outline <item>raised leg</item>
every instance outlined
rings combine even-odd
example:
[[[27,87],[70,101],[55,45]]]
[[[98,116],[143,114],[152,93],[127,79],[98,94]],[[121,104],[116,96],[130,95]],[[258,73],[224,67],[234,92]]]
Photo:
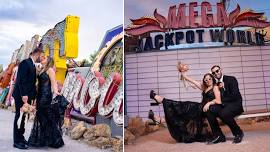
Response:
[[[150,92],[150,98],[156,101],[155,103],[150,103],[152,107],[153,106],[161,104],[164,98],[164,97],[157,95],[156,94],[152,89]]]

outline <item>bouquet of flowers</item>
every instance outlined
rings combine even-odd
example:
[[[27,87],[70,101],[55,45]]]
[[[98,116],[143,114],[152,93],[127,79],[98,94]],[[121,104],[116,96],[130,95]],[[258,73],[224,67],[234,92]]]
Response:
[[[184,62],[179,61],[177,65],[177,67],[178,71],[182,73],[183,72],[187,72],[189,69],[188,65],[183,63]]]
[[[179,61],[177,64],[177,70],[181,73],[181,77],[180,80],[182,80],[185,87],[187,88],[186,81],[183,76],[182,73],[187,72],[189,69],[188,65],[183,63],[184,62]]]
[[[29,118],[30,113],[31,114],[33,114],[37,111],[36,110],[35,106],[33,106],[27,103],[24,103],[22,107],[20,109],[20,114],[19,118],[17,122],[18,128],[19,129],[22,122],[22,118],[25,114],[25,124],[26,124]]]
[[[179,61],[177,64],[177,70],[181,73],[181,77],[180,80],[182,80],[185,88],[187,88],[186,80],[183,76],[183,73],[187,72],[189,69],[188,65],[183,63],[184,62]],[[188,83],[191,87],[195,88],[195,86],[194,86],[189,83]]]

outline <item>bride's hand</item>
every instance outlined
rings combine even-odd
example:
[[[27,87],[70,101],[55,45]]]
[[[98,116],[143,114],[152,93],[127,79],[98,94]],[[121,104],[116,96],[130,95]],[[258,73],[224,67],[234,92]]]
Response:
[[[203,112],[207,112],[208,111],[211,104],[209,101],[203,108]]]
[[[186,78],[186,72],[181,72],[181,78],[184,79]]]
[[[36,109],[36,105],[32,105],[31,108],[30,112],[31,111],[32,112],[36,112],[37,110]]]

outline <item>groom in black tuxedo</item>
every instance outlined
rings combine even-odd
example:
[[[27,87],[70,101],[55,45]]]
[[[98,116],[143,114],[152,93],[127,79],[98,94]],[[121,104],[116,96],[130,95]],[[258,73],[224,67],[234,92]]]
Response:
[[[222,105],[211,105],[206,113],[207,117],[209,123],[214,136],[213,140],[209,142],[209,144],[213,144],[226,141],[226,139],[220,128],[217,119],[218,116],[226,125],[228,125],[231,131],[234,136],[233,143],[239,143],[241,142],[244,135],[243,131],[240,128],[236,122],[234,118],[242,113],[243,113],[242,98],[242,97],[239,90],[238,83],[236,78],[232,76],[223,75],[222,73],[222,69],[218,65],[214,65],[211,69],[211,71],[214,76],[218,81],[217,81],[220,88]]]
[[[16,125],[20,115],[20,109],[23,105],[25,103],[31,103],[31,100],[35,100],[34,99],[36,95],[36,73],[35,62],[36,62],[40,60],[40,55],[42,54],[42,50],[38,48],[36,48],[31,54],[29,58],[24,60],[19,64],[16,82],[15,84],[14,91],[12,95],[14,97],[16,110],[14,122],[13,138],[14,140],[14,147],[21,149],[26,149],[28,148],[27,143],[23,135],[25,131],[24,123],[25,117],[25,115],[22,116],[22,120],[20,126]]]

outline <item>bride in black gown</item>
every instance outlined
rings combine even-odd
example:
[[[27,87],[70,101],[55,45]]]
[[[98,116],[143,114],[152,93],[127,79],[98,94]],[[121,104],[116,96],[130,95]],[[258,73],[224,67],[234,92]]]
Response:
[[[31,147],[42,147],[47,146],[55,148],[58,148],[64,145],[64,142],[62,138],[62,134],[61,129],[58,123],[59,123],[59,113],[56,109],[58,108],[57,105],[52,103],[53,99],[53,93],[57,95],[60,95],[59,91],[58,93],[57,85],[55,77],[55,73],[53,69],[54,63],[53,59],[49,57],[43,57],[41,63],[43,67],[43,68],[38,76],[38,92],[36,102],[36,109],[37,109],[32,130],[30,136],[28,140],[28,145]]]
[[[204,75],[203,79],[203,83],[196,81],[189,77],[183,72],[181,72],[182,78],[190,82],[202,91],[202,99],[201,103],[189,101],[175,101],[168,99],[156,94],[152,89],[150,93],[150,98],[155,100],[156,102],[150,105],[157,105],[162,103],[164,108],[165,118],[169,131],[172,137],[178,142],[190,143],[193,142],[205,142],[211,138],[211,134],[207,130],[207,126],[204,122],[206,119],[204,112],[207,112],[210,106],[214,104],[217,104],[221,106],[221,97],[220,93],[219,88],[216,83],[216,81],[212,74],[208,73]]]

